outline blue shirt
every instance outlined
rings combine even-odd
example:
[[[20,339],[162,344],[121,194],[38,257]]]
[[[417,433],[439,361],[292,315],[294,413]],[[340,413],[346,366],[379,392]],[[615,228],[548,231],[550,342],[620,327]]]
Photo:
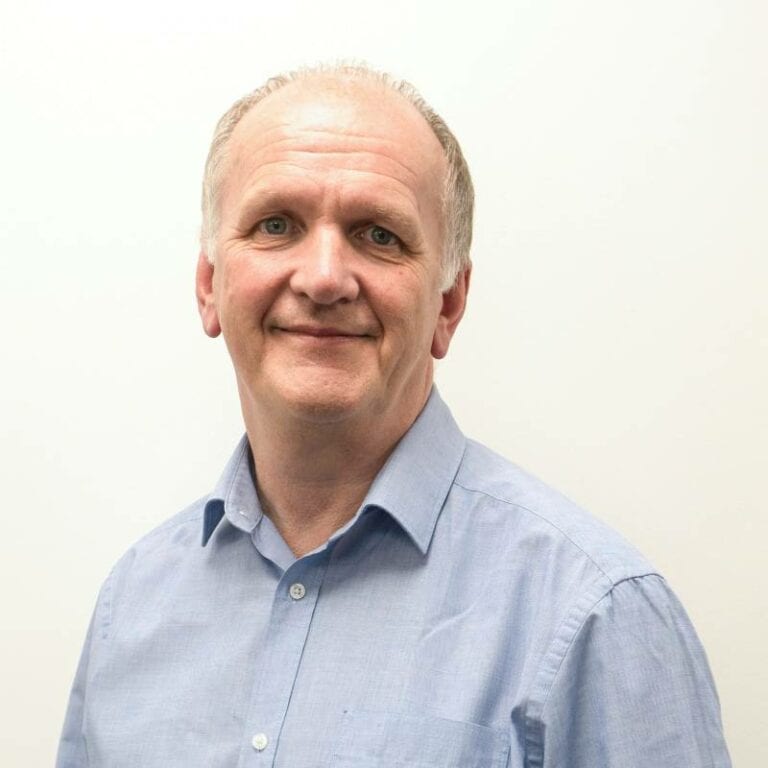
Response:
[[[730,764],[722,733],[717,696],[703,650],[682,607],[657,571],[617,534],[514,465],[462,435],[436,391],[377,476],[357,514],[322,546],[297,560],[260,508],[254,486],[248,442],[242,439],[211,496],[197,502],[141,540],[116,565],[100,592],[71,696],[57,762],[58,768],[293,768],[395,766],[414,768],[722,768]]]

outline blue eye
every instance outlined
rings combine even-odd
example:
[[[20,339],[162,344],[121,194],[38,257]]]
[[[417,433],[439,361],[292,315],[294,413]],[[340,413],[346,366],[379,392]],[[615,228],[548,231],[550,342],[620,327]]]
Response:
[[[377,245],[384,246],[389,246],[395,244],[399,244],[399,238],[388,230],[382,227],[374,225],[368,231],[370,240]]]
[[[282,235],[287,233],[288,229],[288,222],[284,217],[274,216],[263,220],[258,225],[259,230],[266,234],[273,235]]]

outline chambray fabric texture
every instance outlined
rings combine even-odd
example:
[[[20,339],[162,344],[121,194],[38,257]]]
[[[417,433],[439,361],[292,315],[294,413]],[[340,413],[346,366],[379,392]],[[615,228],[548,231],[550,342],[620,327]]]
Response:
[[[381,470],[356,516],[318,549],[297,560],[259,507],[247,439],[242,439],[213,492],[142,539],[114,567],[99,595],[71,695],[58,755],[57,768],[289,768],[401,766],[412,768],[724,768],[730,764],[722,733],[717,696],[703,650],[682,607],[656,570],[617,534],[520,469],[462,434],[435,390],[422,413]]]

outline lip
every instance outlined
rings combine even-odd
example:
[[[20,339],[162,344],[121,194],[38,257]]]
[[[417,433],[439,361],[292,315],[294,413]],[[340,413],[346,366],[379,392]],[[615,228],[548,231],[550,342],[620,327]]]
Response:
[[[370,334],[357,332],[331,326],[321,326],[298,325],[285,327],[277,326],[274,330],[290,335],[302,337],[308,337],[316,339],[325,339],[329,340],[340,339],[353,339],[370,338]]]

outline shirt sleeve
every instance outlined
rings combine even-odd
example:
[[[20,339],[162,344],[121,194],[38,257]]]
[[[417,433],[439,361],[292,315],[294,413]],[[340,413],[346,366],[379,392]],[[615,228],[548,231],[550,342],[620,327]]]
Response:
[[[555,644],[557,658],[547,660],[552,676],[537,719],[530,723],[529,744],[535,745],[526,764],[530,768],[645,768],[660,766],[685,766],[689,768],[731,768],[723,735],[717,694],[703,649],[682,606],[661,577],[650,575],[619,582],[588,611],[570,636]]]
[[[59,745],[56,763],[56,768],[86,768],[89,764],[83,732],[83,717],[87,674],[96,613],[94,612],[85,640],[71,691]]]

